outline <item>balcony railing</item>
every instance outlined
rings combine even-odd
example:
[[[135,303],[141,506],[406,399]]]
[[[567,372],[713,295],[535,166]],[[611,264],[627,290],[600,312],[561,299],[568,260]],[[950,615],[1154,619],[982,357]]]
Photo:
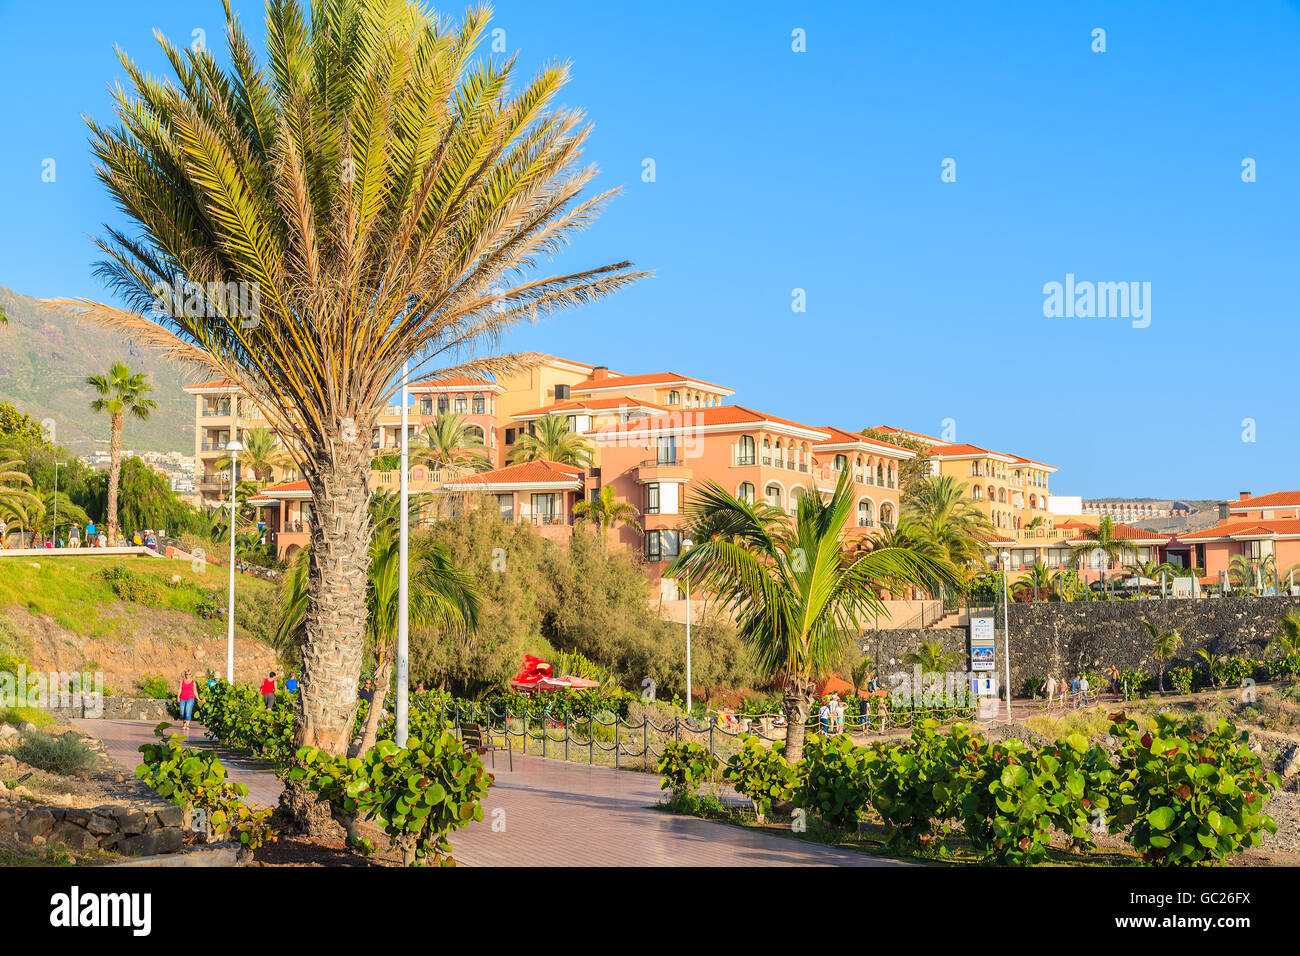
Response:
[[[674,466],[680,466],[685,464],[684,457],[677,454],[670,455],[666,454],[650,459],[644,460],[639,463],[639,467]]]
[[[231,409],[229,405],[225,406],[204,407],[201,413],[202,417],[229,417],[231,414]]]
[[[859,517],[857,523],[859,527],[874,527],[874,522],[869,518]]]
[[[557,526],[565,524],[564,516],[556,514],[535,514],[531,516],[531,523],[538,526]]]
[[[228,441],[225,440],[221,441],[205,441],[201,443],[201,451],[205,452],[212,451],[224,451]]]
[[[282,533],[310,533],[310,522],[296,521],[291,522],[285,522]]]
[[[757,460],[754,455],[735,455],[734,466],[737,467],[745,467],[754,466]]]

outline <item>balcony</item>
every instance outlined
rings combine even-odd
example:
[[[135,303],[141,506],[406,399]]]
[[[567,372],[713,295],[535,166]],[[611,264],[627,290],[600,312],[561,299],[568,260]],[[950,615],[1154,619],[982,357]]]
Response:
[[[536,526],[561,526],[567,523],[564,516],[559,514],[532,514],[529,519],[532,524]]]
[[[217,452],[224,451],[229,439],[218,441],[206,441],[202,442],[200,448],[201,452]]]
[[[637,465],[635,480],[642,483],[669,480],[689,480],[693,474],[692,468],[686,464],[683,455],[665,455],[642,461]]]
[[[223,406],[205,406],[201,412],[201,417],[229,417],[231,414],[231,408],[228,404]]]

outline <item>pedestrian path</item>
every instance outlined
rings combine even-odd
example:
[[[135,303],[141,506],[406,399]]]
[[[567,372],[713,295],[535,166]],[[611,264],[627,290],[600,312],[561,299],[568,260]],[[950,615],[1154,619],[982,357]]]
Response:
[[[461,865],[480,866],[903,866],[903,862],[736,826],[670,814],[651,808],[661,797],[657,775],[515,755],[513,772],[498,754],[494,784],[484,805],[484,819],[452,835],[453,854]],[[76,727],[102,740],[110,756],[127,769],[139,764],[139,744],[153,742],[153,724],[145,721],[75,720]],[[274,807],[282,787],[266,763],[218,749],[231,778],[248,786],[251,801]],[[191,725],[190,747],[213,747],[197,725]]]

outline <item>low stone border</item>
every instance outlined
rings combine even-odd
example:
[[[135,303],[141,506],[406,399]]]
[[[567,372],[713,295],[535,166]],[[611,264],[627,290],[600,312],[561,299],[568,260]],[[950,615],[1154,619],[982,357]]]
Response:
[[[168,699],[105,696],[102,700],[102,713],[87,712],[87,706],[80,703],[67,707],[52,707],[47,709],[51,715],[64,720],[94,718],[149,721],[158,722],[176,720],[168,712],[169,705],[174,702]]]
[[[232,867],[242,865],[239,860],[240,845],[232,842],[219,843],[195,846],[177,853],[149,856],[112,864],[113,866],[130,867]]]
[[[186,820],[183,808],[159,802],[137,802],[129,805],[107,805],[88,809],[41,806],[30,807],[0,806],[0,832],[13,833],[20,841],[37,846],[57,844],[78,851],[108,850],[127,855],[153,855],[176,852],[182,848]]]

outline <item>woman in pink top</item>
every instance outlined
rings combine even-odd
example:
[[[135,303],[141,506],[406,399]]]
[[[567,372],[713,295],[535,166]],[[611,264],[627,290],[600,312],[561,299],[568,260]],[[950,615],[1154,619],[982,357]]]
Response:
[[[181,717],[183,721],[183,730],[188,734],[190,721],[192,720],[196,700],[202,701],[197,694],[197,683],[193,679],[190,671],[186,670],[180,684],[178,692],[178,701]]]

